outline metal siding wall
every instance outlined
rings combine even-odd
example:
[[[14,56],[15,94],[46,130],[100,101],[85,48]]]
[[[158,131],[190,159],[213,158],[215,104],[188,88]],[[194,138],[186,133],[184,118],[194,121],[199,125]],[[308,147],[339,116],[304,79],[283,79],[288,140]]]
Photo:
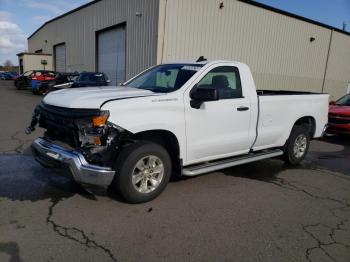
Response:
[[[252,69],[258,89],[271,89],[304,90],[320,92],[321,91],[330,35],[330,30],[316,25],[244,3],[233,0],[224,2],[224,9],[219,9],[220,0],[162,0],[160,7],[160,23],[166,22],[159,25],[161,35],[164,39],[159,39],[158,62],[163,62],[177,60],[196,60],[201,54],[210,59],[216,59],[235,60],[247,63]],[[310,37],[315,37],[316,41],[310,42]],[[163,34],[161,30],[162,26],[166,27]]]
[[[83,70],[92,71],[96,70],[95,60],[96,56],[95,41],[95,32],[102,29],[125,22],[126,22],[126,48],[127,52],[126,63],[126,77],[128,78],[148,67],[156,63],[158,14],[158,0],[103,0],[61,18],[46,25],[28,40],[29,51],[32,52],[42,48],[44,53],[53,53],[53,45],[63,42],[66,42],[66,61],[67,71]],[[135,15],[136,11],[142,13],[141,18]]]
[[[350,37],[346,35],[342,34],[338,32],[333,32],[333,39],[331,45],[325,85],[325,91],[331,94],[334,100],[346,94],[347,87],[350,80]]]

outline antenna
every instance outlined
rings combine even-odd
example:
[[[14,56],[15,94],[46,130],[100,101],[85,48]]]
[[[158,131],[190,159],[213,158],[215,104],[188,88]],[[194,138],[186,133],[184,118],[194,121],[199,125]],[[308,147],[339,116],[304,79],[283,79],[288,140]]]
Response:
[[[196,62],[200,62],[207,61],[207,60],[204,56],[200,56],[197,60]]]

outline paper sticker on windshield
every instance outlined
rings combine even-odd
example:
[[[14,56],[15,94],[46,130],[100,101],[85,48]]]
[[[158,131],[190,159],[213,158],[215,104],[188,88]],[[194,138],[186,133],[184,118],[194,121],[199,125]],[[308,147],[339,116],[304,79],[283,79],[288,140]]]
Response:
[[[184,66],[180,69],[183,70],[198,71],[199,71],[201,67],[193,66]]]

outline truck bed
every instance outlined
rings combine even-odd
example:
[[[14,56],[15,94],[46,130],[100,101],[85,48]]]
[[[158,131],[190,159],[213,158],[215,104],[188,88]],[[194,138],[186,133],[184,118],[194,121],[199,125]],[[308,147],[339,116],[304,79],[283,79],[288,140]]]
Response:
[[[277,147],[283,145],[288,137],[296,120],[305,117],[311,117],[315,125],[315,131],[311,138],[316,138],[321,136],[324,128],[327,123],[328,107],[327,108],[329,95],[325,94],[306,92],[284,91],[260,90],[257,91],[258,95],[259,111],[258,116],[259,116],[256,142],[254,146],[254,150]]]

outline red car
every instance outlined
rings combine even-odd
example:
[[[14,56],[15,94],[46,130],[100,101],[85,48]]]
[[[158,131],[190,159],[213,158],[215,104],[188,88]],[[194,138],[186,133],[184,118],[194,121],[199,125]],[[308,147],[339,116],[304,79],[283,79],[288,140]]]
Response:
[[[331,102],[329,108],[329,119],[328,124],[327,133],[334,134],[349,134],[350,136],[350,94],[344,96],[335,102]]]
[[[14,86],[15,85],[17,89],[25,89],[29,87],[31,90],[32,84],[32,80],[37,81],[44,81],[53,80],[55,77],[56,72],[45,70],[30,70],[17,77],[14,82]]]

